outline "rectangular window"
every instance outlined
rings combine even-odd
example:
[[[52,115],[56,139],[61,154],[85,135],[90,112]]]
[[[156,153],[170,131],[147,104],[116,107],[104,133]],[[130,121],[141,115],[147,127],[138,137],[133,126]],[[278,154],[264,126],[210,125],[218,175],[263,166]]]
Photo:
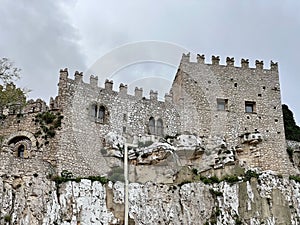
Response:
[[[126,127],[123,127],[123,133],[126,133]]]
[[[123,114],[123,121],[126,122],[127,122],[127,114]]]
[[[255,113],[256,111],[256,103],[255,102],[247,101],[245,103],[245,112],[248,113]]]
[[[222,111],[228,110],[228,99],[222,99],[218,98],[217,101],[217,110]]]

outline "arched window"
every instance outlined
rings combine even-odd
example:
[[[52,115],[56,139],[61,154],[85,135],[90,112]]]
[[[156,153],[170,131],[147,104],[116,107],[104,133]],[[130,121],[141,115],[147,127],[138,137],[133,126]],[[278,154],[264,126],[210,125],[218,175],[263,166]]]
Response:
[[[105,119],[105,107],[104,106],[100,106],[99,108],[98,117],[98,121],[102,123],[104,123]]]
[[[156,132],[157,135],[159,136],[163,136],[163,123],[162,119],[159,118],[157,121]]]
[[[91,111],[93,118],[94,116],[95,121],[101,123],[107,123],[108,112],[105,107],[106,106],[100,105],[95,104],[95,105],[92,106],[92,113]]]
[[[25,146],[24,145],[20,145],[18,148],[18,157],[23,158],[24,158],[24,157]]]
[[[149,129],[149,134],[155,134],[155,119],[152,117],[150,117],[148,125]]]

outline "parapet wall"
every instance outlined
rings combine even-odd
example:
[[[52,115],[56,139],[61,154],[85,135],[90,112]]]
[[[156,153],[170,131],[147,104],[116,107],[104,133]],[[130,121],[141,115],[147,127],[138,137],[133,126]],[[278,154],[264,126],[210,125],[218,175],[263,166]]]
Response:
[[[229,146],[240,151],[240,160],[251,167],[258,167],[268,170],[280,171],[282,173],[293,170],[287,155],[286,149],[281,102],[279,77],[278,70],[278,64],[271,62],[269,69],[264,68],[262,61],[256,60],[255,64],[255,68],[249,68],[249,59],[242,59],[240,68],[234,65],[234,58],[227,57],[226,61],[226,65],[220,65],[220,60],[219,56],[212,56],[211,64],[205,62],[204,55],[197,55],[197,62],[192,62],[190,58],[190,54],[184,54],[181,61],[171,89],[174,104],[183,105],[180,115],[181,119],[184,118],[183,130],[192,130],[200,136],[221,136],[226,140]],[[262,137],[262,141],[252,146],[244,145],[241,140],[245,135],[259,133]]]
[[[74,79],[69,78],[69,74],[67,68],[60,70],[60,77],[59,86],[60,88],[59,95],[62,95],[63,91],[62,89],[66,88],[68,86],[80,83],[84,84],[85,88],[90,88],[94,90],[96,92],[104,91],[109,92],[116,94],[121,97],[126,98],[131,98],[148,100],[153,101],[159,101],[158,98],[158,92],[156,91],[151,90],[149,93],[149,98],[144,97],[143,88],[139,87],[135,87],[134,91],[134,95],[129,94],[128,92],[128,88],[127,84],[120,83],[118,91],[113,90],[114,88],[113,80],[110,80],[106,79],[103,87],[98,85],[98,76],[90,75],[89,79],[89,83],[85,83],[83,80],[83,73],[81,72],[76,71],[74,75]],[[170,98],[171,94],[167,93],[165,95],[164,102],[170,102]]]
[[[251,69],[264,70],[268,71],[269,70],[274,71],[278,71],[278,63],[276,62],[270,61],[270,69],[264,68],[264,62],[260,60],[255,60],[255,67],[253,68],[249,67],[249,59],[246,59],[242,58],[241,61],[241,66],[239,67],[235,65],[235,61],[234,57],[226,57],[226,65],[224,65],[220,64],[220,58],[221,57],[212,55],[210,64],[205,62],[205,56],[203,55],[197,54],[197,63],[202,64],[218,66],[218,65],[223,67],[225,66],[229,67],[233,67],[245,69]],[[181,62],[183,63],[186,62],[193,62],[191,59],[190,53],[186,54],[183,54]]]

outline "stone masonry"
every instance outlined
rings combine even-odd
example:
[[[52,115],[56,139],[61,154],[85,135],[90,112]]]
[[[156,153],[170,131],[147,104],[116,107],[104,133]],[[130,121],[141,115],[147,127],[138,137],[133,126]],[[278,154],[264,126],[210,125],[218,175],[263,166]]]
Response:
[[[256,61],[256,68],[249,68],[249,61],[242,59],[240,68],[235,66],[233,58],[227,58],[226,65],[219,65],[219,57],[213,56],[211,64],[206,63],[203,55],[198,55],[197,62],[191,62],[189,54],[184,53],[170,91],[165,97],[165,101],[159,101],[157,92],[151,90],[149,99],[144,98],[142,88],[136,88],[133,96],[127,93],[127,85],[120,84],[119,91],[113,90],[113,81],[106,80],[104,87],[98,87],[98,77],[90,75],[90,83],[84,83],[82,73],[76,72],[73,79],[69,77],[68,69],[60,70],[57,98],[51,98],[49,107],[41,100],[29,101],[25,108],[17,112],[8,108],[2,113],[0,134],[2,147],[0,154],[2,162],[13,161],[16,165],[27,160],[42,162],[40,166],[47,165],[43,170],[50,174],[68,170],[76,176],[101,175],[109,175],[118,168],[123,168],[123,155],[125,147],[129,149],[130,170],[130,182],[147,182],[172,183],[176,174],[183,166],[189,166],[201,172],[234,168],[238,165],[245,168],[257,168],[261,170],[272,170],[280,174],[288,174],[297,173],[298,169],[291,163],[286,150],[280,92],[278,64],[271,62],[270,69],[264,69],[262,61]],[[43,113],[50,113],[53,118],[63,118],[61,124],[55,126],[55,121],[40,123]]]

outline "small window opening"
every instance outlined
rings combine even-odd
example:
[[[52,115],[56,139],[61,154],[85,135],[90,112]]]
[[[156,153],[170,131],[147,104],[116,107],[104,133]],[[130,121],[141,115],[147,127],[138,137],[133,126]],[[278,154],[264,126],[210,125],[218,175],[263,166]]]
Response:
[[[106,119],[105,116],[106,118],[106,110],[104,106],[94,105],[93,108],[93,115],[96,121],[102,123],[104,123]]]
[[[97,118],[98,110],[98,106],[96,104],[94,107],[94,117]]]
[[[148,125],[149,127],[149,134],[155,134],[155,119],[152,117],[150,117]]]
[[[105,110],[104,106],[100,106],[99,109],[98,118],[99,122],[103,123],[104,122],[105,114]]]
[[[25,146],[24,145],[20,145],[18,148],[18,157],[23,158],[24,158],[24,154]]]
[[[264,85],[263,87],[262,87],[264,91],[266,88]]]
[[[126,122],[127,122],[127,114],[123,114],[123,121]]]
[[[238,86],[237,83],[234,83],[234,87],[237,87]]]
[[[217,110],[222,111],[224,111],[228,109],[228,99],[217,99]]]
[[[262,97],[262,94],[258,94],[258,97]]]
[[[123,127],[123,133],[126,133],[126,127]]]
[[[248,113],[255,113],[256,111],[256,103],[254,102],[246,101],[245,104],[245,112]]]
[[[162,119],[158,119],[157,122],[157,135],[159,136],[163,136],[163,123]]]

